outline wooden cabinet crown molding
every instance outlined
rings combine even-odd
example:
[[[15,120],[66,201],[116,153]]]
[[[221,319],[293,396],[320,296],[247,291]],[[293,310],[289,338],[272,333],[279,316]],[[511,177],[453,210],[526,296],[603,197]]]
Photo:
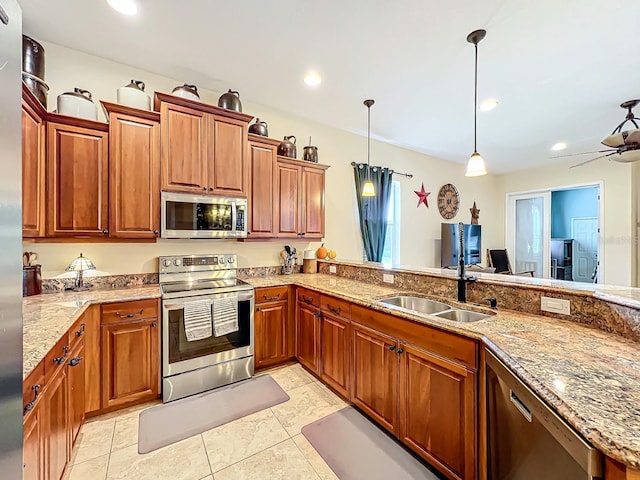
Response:
[[[129,115],[137,118],[144,119],[156,122],[160,122],[160,113],[155,111],[151,111],[134,108],[114,103],[104,101],[100,101],[101,104],[107,118],[109,118],[110,113]]]
[[[273,146],[280,146],[281,140],[276,139],[255,134],[251,133],[248,133],[248,140],[253,143],[257,143],[262,144]]]
[[[278,163],[293,165],[302,167],[306,167],[321,170],[327,170],[331,166],[302,160],[295,159],[288,157],[278,155],[277,158]]]
[[[178,105],[208,113],[249,123],[254,117],[250,115],[222,108],[209,104],[169,94],[159,92],[155,92],[154,97],[154,110],[159,111],[162,102]]]

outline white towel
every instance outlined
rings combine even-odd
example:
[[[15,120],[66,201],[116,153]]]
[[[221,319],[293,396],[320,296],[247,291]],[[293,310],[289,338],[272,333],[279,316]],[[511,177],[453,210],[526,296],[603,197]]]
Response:
[[[184,324],[187,341],[195,341],[205,339],[212,336],[212,311],[211,313],[212,304],[212,300],[196,300],[184,302]]]
[[[214,334],[216,337],[226,335],[238,331],[239,327],[238,327],[237,296],[232,296],[213,300],[213,322]]]

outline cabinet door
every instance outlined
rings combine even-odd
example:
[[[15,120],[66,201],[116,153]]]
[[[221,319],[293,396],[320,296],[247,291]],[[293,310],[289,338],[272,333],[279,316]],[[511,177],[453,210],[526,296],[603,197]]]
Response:
[[[70,445],[74,444],[85,416],[85,351],[84,340],[81,339],[70,355],[67,364],[67,371],[69,386],[69,413]]]
[[[350,346],[349,323],[331,314],[323,313],[321,323],[320,373],[323,380],[348,399],[349,393],[349,378],[350,364],[349,360]]]
[[[104,236],[108,234],[108,133],[80,127],[51,123],[48,126],[47,161],[48,165],[48,236]]]
[[[397,435],[398,423],[398,399],[399,365],[396,340],[373,330],[352,323],[353,339],[353,382],[351,399],[354,404],[361,408],[382,426]]]
[[[308,167],[304,167],[302,173],[303,197],[303,223],[301,232],[304,234],[305,238],[322,238],[325,232],[324,185],[325,174],[324,170]]]
[[[159,178],[160,160],[160,127],[157,122],[120,113],[111,113],[109,117],[110,127],[110,194],[109,199],[110,227],[110,236],[120,238],[156,238],[159,233],[160,211],[160,182]]]
[[[318,309],[313,309],[303,306],[299,306],[297,313],[297,329],[296,355],[300,363],[315,373],[318,373],[318,368],[320,336],[320,321],[321,315]]]
[[[44,447],[45,435],[45,411],[43,407],[43,401],[39,400],[34,407],[24,418],[23,425],[23,480],[45,480],[45,451]]]
[[[44,209],[45,191],[45,124],[38,114],[27,104],[23,102],[22,115],[22,169],[23,237],[38,237],[45,235],[45,213]]]
[[[288,334],[287,330],[288,318],[288,301],[282,301],[274,303],[262,304],[256,307],[255,318],[255,362],[257,368],[269,366],[284,362],[288,359],[287,344]]]
[[[102,362],[103,400],[102,407],[106,408],[155,399],[159,393],[159,367],[160,363],[159,348],[159,330],[157,320],[152,318],[146,320],[102,325]]]
[[[401,419],[400,424],[400,439],[422,457],[448,474],[448,478],[471,479],[475,478],[476,450],[476,379],[474,373],[459,365],[415,347],[402,345],[400,384]]]
[[[215,194],[222,195],[245,196],[246,192],[245,178],[246,174],[247,126],[245,122],[224,119],[210,114],[209,118],[210,128],[210,136],[209,145],[212,145],[212,156],[209,168],[208,187]]]
[[[277,213],[277,236],[282,237],[298,237],[301,232],[301,217],[300,213],[301,193],[300,189],[302,169],[300,166],[293,165],[277,162],[275,186],[278,200],[276,203]]]
[[[161,139],[162,143],[161,166],[162,190],[178,192],[187,192],[202,193],[207,190],[207,114],[189,108],[162,102],[160,110],[161,114]]]
[[[44,405],[46,413],[47,423],[45,445],[47,472],[47,480],[59,480],[62,476],[67,462],[70,458],[69,432],[68,429],[69,411],[68,404],[68,381],[66,373],[67,368],[60,368],[56,374],[50,381],[45,392]]]
[[[251,238],[266,237],[270,237],[274,236],[275,230],[275,216],[274,199],[277,198],[274,191],[274,171],[275,161],[278,147],[250,142],[250,170],[251,188],[250,217],[249,230]]]
[[[100,341],[100,305],[92,305],[83,315],[83,322],[85,326],[84,340],[85,352],[84,368],[85,374],[85,413],[97,411],[101,409],[101,361],[100,352],[101,348]]]

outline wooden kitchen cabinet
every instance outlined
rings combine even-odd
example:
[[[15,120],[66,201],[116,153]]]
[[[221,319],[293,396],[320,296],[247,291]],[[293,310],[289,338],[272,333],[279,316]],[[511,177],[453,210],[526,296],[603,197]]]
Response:
[[[59,480],[62,476],[71,453],[69,429],[69,402],[67,368],[60,368],[47,384],[43,407],[46,413],[45,441],[46,469],[46,480]]]
[[[398,434],[398,401],[399,375],[398,342],[393,338],[376,331],[357,324],[352,324],[353,340],[353,377],[351,401],[385,428],[396,435]]]
[[[160,130],[159,115],[155,112],[143,111],[105,102],[101,102],[109,118],[109,228],[111,237],[137,239],[158,238],[160,229]]]
[[[67,364],[67,368],[69,395],[69,424],[70,446],[74,444],[85,417],[85,350],[84,339],[81,338],[71,352]]]
[[[22,203],[23,237],[40,237],[45,235],[45,180],[46,152],[45,148],[46,142],[46,129],[43,117],[43,108],[23,84],[22,121]]]
[[[108,186],[109,182],[108,161],[108,141],[107,124],[85,121],[81,123],[95,125],[96,129],[69,123],[49,122],[47,128],[48,223],[47,236],[71,236],[104,237],[108,235]]]
[[[349,398],[350,364],[351,339],[349,322],[334,314],[322,312],[320,339],[320,376],[327,384],[333,388],[345,398]]]
[[[294,160],[278,156],[275,185],[276,193],[278,197],[277,206],[277,237],[291,237],[320,238],[324,237],[324,179],[327,166]]]
[[[155,107],[160,113],[162,152],[161,157],[162,191],[181,192],[227,196],[246,196],[248,187],[247,175],[248,159],[248,123],[253,117],[248,115],[192,100],[156,92],[155,97]]]
[[[277,151],[279,141],[265,137],[249,134],[249,161],[250,195],[248,232],[251,238],[266,238],[273,237],[276,232],[276,219],[277,214],[276,203],[278,198],[275,179]]]
[[[36,402],[34,407],[24,416],[23,423],[23,480],[45,480],[46,459],[45,442],[46,422],[44,404],[43,400],[41,399]]]
[[[474,479],[476,474],[475,460],[477,439],[475,433],[476,405],[476,374],[468,369],[447,359],[404,343],[399,343],[403,352],[400,356],[400,440],[409,446],[423,458],[447,474],[448,478],[463,479]]]
[[[106,409],[155,399],[159,396],[160,372],[160,329],[158,325],[157,310],[149,310],[149,314],[145,313],[145,306],[137,307],[150,301],[127,302],[132,310],[141,311],[130,318],[126,312],[121,312],[122,322],[105,322],[111,315],[119,313],[103,308],[101,334],[102,376],[102,408]]]
[[[297,312],[296,345],[296,356],[299,362],[315,374],[319,373],[320,324],[321,314],[319,308],[298,302]]]
[[[256,368],[262,368],[283,363],[288,359],[288,300],[269,303],[264,303],[256,306],[255,319],[255,362]]]
[[[76,332],[84,330],[83,337],[84,337],[85,359],[84,363],[85,381],[85,413],[95,412],[101,409],[102,396],[101,395],[101,337],[101,307],[98,305],[92,305],[86,310],[81,319],[79,327],[75,330]]]

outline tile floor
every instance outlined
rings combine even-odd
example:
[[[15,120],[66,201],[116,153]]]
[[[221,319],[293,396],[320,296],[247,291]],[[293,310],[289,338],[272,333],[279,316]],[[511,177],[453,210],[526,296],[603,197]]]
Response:
[[[338,480],[329,467],[300,432],[303,426],[345,407],[345,402],[320,383],[299,365],[295,364],[267,371],[291,397],[289,401],[144,455],[137,454],[138,415],[148,404],[90,419],[82,427],[64,480],[169,480]]]

